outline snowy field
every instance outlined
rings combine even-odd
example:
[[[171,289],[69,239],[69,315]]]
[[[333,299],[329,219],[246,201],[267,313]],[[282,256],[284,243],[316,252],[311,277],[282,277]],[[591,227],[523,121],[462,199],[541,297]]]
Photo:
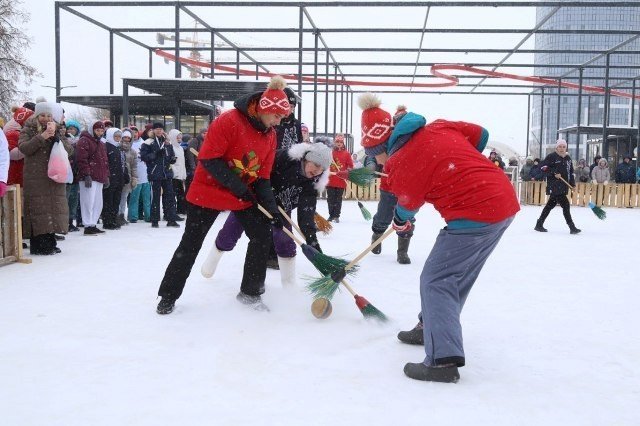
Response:
[[[608,208],[608,220],[601,222],[586,208],[571,209],[581,235],[570,235],[558,207],[546,222],[547,235],[532,231],[541,207],[524,207],[494,253],[472,291],[462,316],[467,366],[461,369],[461,381],[454,385],[414,381],[403,376],[403,365],[424,359],[423,348],[399,343],[396,332],[415,326],[419,305],[418,276],[442,221],[434,210],[426,207],[418,214],[417,230],[409,251],[413,264],[406,266],[395,263],[395,235],[384,242],[382,255],[367,255],[351,285],[393,320],[385,325],[365,321],[346,290],[335,296],[331,318],[319,321],[310,315],[310,298],[304,291],[304,276],[315,275],[315,270],[301,254],[297,260],[299,282],[297,290],[282,290],[278,271],[268,271],[265,299],[272,312],[255,312],[236,302],[247,239],[223,258],[213,279],[202,278],[199,268],[223,221],[219,219],[209,236],[173,315],[161,316],[155,314],[157,286],[183,231],[140,223],[94,238],[71,233],[60,245],[64,253],[51,257],[35,257],[31,265],[16,264],[0,268],[0,409],[2,425],[550,425],[640,425],[639,311],[640,290],[637,259],[640,246],[639,210]],[[319,237],[325,253],[353,257],[368,245],[371,232],[354,202],[344,202],[342,221],[330,235]],[[320,201],[320,212],[326,215],[326,202]],[[374,212],[376,203],[365,203]]]

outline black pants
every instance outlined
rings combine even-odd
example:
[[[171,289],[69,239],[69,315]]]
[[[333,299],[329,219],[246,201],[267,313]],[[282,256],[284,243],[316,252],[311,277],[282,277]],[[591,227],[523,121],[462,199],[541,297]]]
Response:
[[[186,205],[185,194],[186,194],[185,190],[184,181],[177,179],[173,179],[173,187],[176,198],[176,212],[179,214],[186,214]]]
[[[339,218],[341,213],[342,199],[345,189],[332,187],[327,187],[327,199],[329,214],[330,218]]]
[[[119,209],[119,205],[122,191],[122,186],[116,187],[110,185],[108,189],[103,189],[103,208],[101,214],[103,222],[103,227],[109,228],[113,228],[117,227],[117,218]]]
[[[35,236],[31,236],[30,241],[30,254],[50,254],[51,251],[57,247],[57,244],[54,233],[48,233]]]
[[[571,215],[570,210],[570,204],[568,199],[566,195],[550,195],[548,201],[543,210],[539,219],[540,224],[542,225],[551,211],[555,207],[559,204],[562,208],[564,217],[566,222],[570,227],[574,225]]]
[[[164,179],[158,180],[150,181],[152,188],[151,219],[152,222],[160,222],[160,196],[162,199],[164,214],[168,220],[173,220],[177,217],[176,210],[176,202],[173,187],[172,179]]]
[[[167,268],[158,292],[158,296],[175,299],[180,297],[199,251],[208,232],[221,211],[204,208],[187,203],[187,217],[183,236]],[[248,295],[259,295],[264,293],[264,283],[266,275],[266,262],[272,240],[271,226],[265,216],[255,206],[248,209],[233,212],[241,223],[249,240],[244,265],[244,272],[241,284],[241,291]]]

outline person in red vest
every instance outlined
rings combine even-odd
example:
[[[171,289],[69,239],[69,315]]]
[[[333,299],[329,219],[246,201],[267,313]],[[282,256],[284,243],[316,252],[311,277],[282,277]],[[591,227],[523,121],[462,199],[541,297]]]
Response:
[[[265,91],[247,95],[235,101],[234,108],[221,114],[217,119],[211,122],[198,156],[198,163],[187,196],[187,218],[183,236],[167,268],[157,294],[162,298],[157,307],[157,314],[168,314],[172,312],[176,301],[181,295],[198,253],[209,230],[220,213],[230,209],[242,225],[249,239],[240,291],[237,296],[237,300],[258,310],[268,310],[261,297],[265,290],[266,264],[272,238],[271,225],[281,229],[283,225],[272,190],[270,178],[276,147],[276,133],[274,129],[290,112],[290,105],[284,90],[286,83],[282,77],[274,76]],[[273,218],[269,219],[257,207],[258,203],[270,212]]]
[[[465,365],[460,314],[469,293],[485,263],[520,208],[514,189],[503,172],[481,154],[488,140],[488,130],[472,123],[437,120],[426,125],[423,116],[409,112],[391,128],[391,115],[380,107],[380,99],[369,93],[361,96],[358,103],[363,110],[361,122],[364,148],[370,151],[382,146],[375,156],[378,163],[384,165],[389,190],[397,197],[392,227],[399,233],[410,231],[416,213],[426,203],[432,204],[447,224],[440,232],[420,274],[421,313],[419,324],[411,332],[400,332],[399,339],[408,343],[419,343],[424,345],[426,356],[423,362],[405,364],[404,371],[408,377],[418,380],[455,383],[460,378],[458,368]],[[414,337],[411,342],[405,339],[407,333]]]
[[[327,200],[329,212],[329,218],[326,220],[338,223],[341,212],[342,200],[347,184],[345,180],[335,175],[331,175],[327,187]],[[333,147],[333,163],[330,170],[332,172],[347,171],[353,169],[354,165],[350,153],[346,150],[344,140],[344,135],[338,133],[335,137]]]

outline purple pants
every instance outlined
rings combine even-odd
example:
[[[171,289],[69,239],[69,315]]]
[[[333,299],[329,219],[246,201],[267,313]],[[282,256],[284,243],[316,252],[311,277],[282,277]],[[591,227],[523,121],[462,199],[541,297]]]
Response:
[[[234,248],[244,231],[242,226],[232,211],[230,213],[223,226],[216,237],[215,244],[219,251],[230,251]],[[291,238],[280,229],[272,227],[273,240],[276,252],[279,257],[290,258],[296,256],[296,244]],[[284,224],[290,232],[292,229],[288,222]],[[286,214],[290,216],[290,211]]]

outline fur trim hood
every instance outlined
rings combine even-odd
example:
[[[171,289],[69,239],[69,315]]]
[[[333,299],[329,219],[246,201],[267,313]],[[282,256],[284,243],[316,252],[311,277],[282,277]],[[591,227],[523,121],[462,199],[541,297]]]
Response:
[[[294,145],[287,151],[288,155],[290,159],[303,162],[301,161],[305,159],[306,154],[310,151],[311,143],[302,142]],[[318,193],[321,193],[325,188],[328,183],[329,179],[329,175],[330,169],[326,168],[322,174],[314,179],[314,187]]]

